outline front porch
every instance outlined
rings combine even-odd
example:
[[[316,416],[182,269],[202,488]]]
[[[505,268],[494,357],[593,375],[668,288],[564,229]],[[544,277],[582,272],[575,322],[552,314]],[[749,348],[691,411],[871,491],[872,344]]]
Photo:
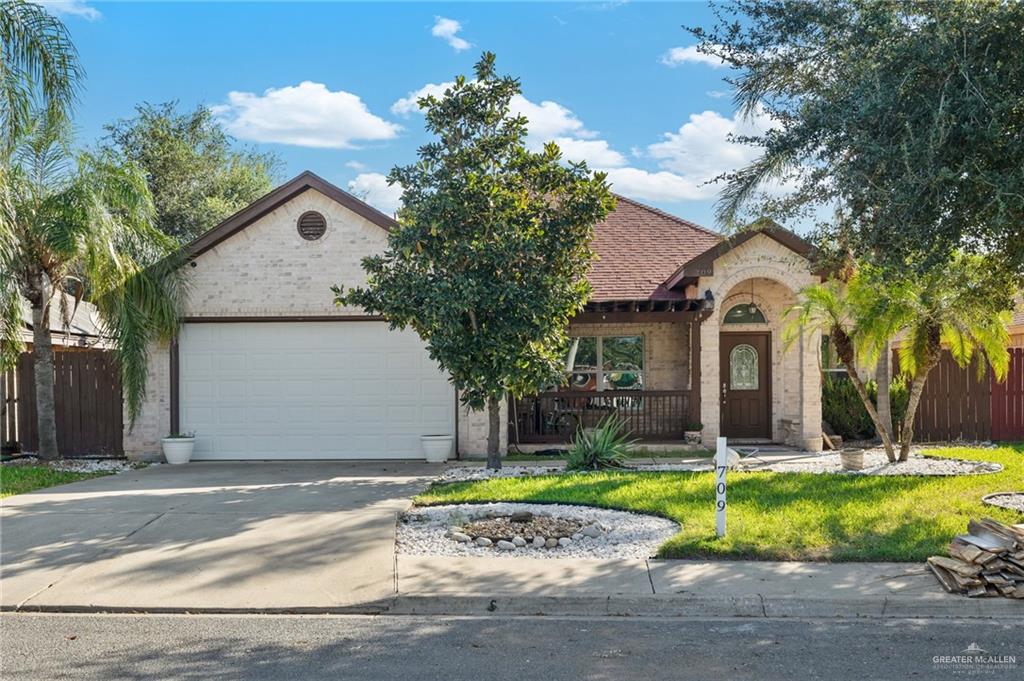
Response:
[[[529,449],[570,443],[577,430],[593,428],[607,418],[618,419],[640,445],[685,446],[687,431],[700,431],[700,443],[710,448],[720,434],[737,442],[775,443],[810,451],[820,450],[820,340],[816,334],[806,334],[788,345],[783,341],[786,309],[796,302],[796,292],[809,278],[800,279],[783,270],[765,266],[763,261],[727,269],[723,277],[705,275],[685,282],[678,300],[612,301],[592,303],[571,323],[569,331],[574,340],[566,358],[566,382],[535,394],[508,401],[508,443]],[[742,247],[725,255],[727,259],[745,255]]]

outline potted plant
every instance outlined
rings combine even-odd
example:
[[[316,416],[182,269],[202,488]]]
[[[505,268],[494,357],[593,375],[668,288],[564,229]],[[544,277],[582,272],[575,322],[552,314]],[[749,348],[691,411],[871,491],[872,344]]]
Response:
[[[423,453],[427,462],[436,463],[442,463],[446,461],[451,453],[454,438],[450,435],[423,435],[421,438],[421,445]]]
[[[168,464],[184,464],[190,461],[194,447],[195,441],[195,432],[189,432],[187,433],[173,433],[162,439],[161,441],[164,457]]]
[[[688,444],[700,444],[702,441],[702,431],[703,427],[701,423],[690,423],[685,426],[684,435],[684,441]]]

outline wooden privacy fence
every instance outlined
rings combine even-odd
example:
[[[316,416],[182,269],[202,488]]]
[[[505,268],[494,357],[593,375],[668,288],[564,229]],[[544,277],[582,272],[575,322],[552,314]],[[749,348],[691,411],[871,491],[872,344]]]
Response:
[[[119,368],[111,351],[89,349],[85,350],[55,351],[54,356],[55,384],[55,405],[58,446],[63,456],[123,456],[123,406]],[[0,440],[5,447],[16,442],[21,451],[36,451],[38,439],[33,359],[31,353],[22,353],[14,371],[4,373],[0,380]]]
[[[1005,382],[997,383],[989,370],[980,380],[974,366],[960,367],[952,358],[948,351],[944,351],[941,360],[929,375],[914,422],[915,440],[936,442],[962,440],[972,441],[989,440],[1003,441],[1024,440],[1024,348],[1012,348],[1011,353],[1010,372]],[[898,357],[895,362],[898,372]]]
[[[991,393],[992,421],[992,439],[1005,441],[1014,440],[1024,440],[1024,348],[1012,348],[1010,370],[1006,380],[1001,383],[993,383]]]

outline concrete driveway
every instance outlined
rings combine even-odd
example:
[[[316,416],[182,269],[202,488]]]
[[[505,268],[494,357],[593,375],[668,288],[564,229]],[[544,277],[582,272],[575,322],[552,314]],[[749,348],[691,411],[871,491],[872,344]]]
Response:
[[[395,517],[441,468],[414,462],[304,462],[196,463],[178,467],[164,465],[6,498],[0,509],[0,603],[4,609],[137,609],[153,611],[190,609],[219,610],[309,610],[334,609],[390,597],[395,593]]]

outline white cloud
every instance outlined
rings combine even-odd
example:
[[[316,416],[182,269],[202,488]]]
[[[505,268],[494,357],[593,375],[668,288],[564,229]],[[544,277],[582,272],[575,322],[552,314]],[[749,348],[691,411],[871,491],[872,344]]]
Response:
[[[279,88],[269,88],[260,95],[248,92],[229,92],[227,105],[212,106],[212,111],[222,120],[228,132],[240,139],[318,148],[354,148],[357,141],[376,141],[394,138],[402,128],[371,113],[357,95],[344,91],[331,91],[322,83],[304,81],[298,85]]]
[[[457,51],[461,51],[469,48],[473,45],[457,35],[462,29],[461,23],[453,19],[437,16],[434,24],[431,30],[431,34],[446,41],[451,47]]]
[[[355,160],[351,160],[343,164],[348,168],[359,171],[367,169],[365,164]]]
[[[727,91],[721,90],[710,90],[705,93],[708,97],[718,99],[728,97],[731,93]]]
[[[546,100],[536,103],[521,95],[514,95],[510,102],[510,110],[512,114],[525,116],[529,122],[529,143],[536,148],[545,142],[560,137],[570,137],[588,139],[595,137],[595,133],[586,129],[581,120],[569,109],[554,101]],[[428,83],[394,102],[391,107],[392,113],[406,117],[419,111],[418,100],[429,95],[439,97],[455,83],[450,82]]]
[[[92,21],[96,20],[102,17],[101,13],[97,8],[90,6],[86,0],[34,0],[52,14],[60,16],[79,16],[87,20]]]
[[[605,140],[588,140],[565,137],[558,137],[553,140],[559,147],[565,159],[573,161],[586,161],[591,168],[613,168],[626,165],[626,159],[621,153],[610,148],[609,143]]]
[[[396,115],[407,117],[413,113],[419,113],[418,100],[430,95],[440,98],[446,90],[455,84],[451,81],[437,84],[433,83],[429,83],[414,91],[409,92],[407,96],[399,99],[392,104],[391,108],[391,112]]]
[[[379,173],[362,173],[348,183],[348,188],[351,193],[383,212],[390,215],[394,214],[401,202],[402,189],[401,185],[388,185],[386,176]]]
[[[707,65],[716,68],[726,67],[729,66],[716,56],[699,52],[696,46],[690,46],[686,47],[675,47],[670,49],[662,55],[659,62],[672,68],[684,63],[695,63]]]
[[[525,116],[528,120],[529,135],[535,143],[542,143],[561,136],[571,136],[581,138],[593,138],[596,134],[586,129],[580,119],[569,109],[553,101],[545,100],[537,104],[520,95],[515,95],[510,102],[510,109],[513,114]]]
[[[690,115],[689,120],[676,132],[664,134],[664,140],[647,146],[647,154],[658,161],[660,170],[652,172],[635,168],[609,169],[609,177],[615,191],[642,199],[672,201],[700,200],[712,198],[721,190],[721,185],[707,183],[719,175],[745,166],[761,154],[760,148],[734,142],[731,138],[735,136],[760,134],[771,126],[770,118],[760,111],[750,120],[743,120],[739,113],[729,119],[712,110]],[[767,186],[768,191],[778,191],[780,186]]]
[[[675,201],[698,200],[707,198],[703,192],[690,181],[676,174],[665,171],[657,171],[653,172],[637,168],[635,167],[605,169],[612,190],[632,198],[657,201]]]
[[[729,119],[714,111],[707,110],[690,116],[688,122],[681,126],[677,132],[664,134],[663,141],[649,145],[648,154],[659,161],[662,168],[705,180],[715,176],[724,171],[738,168],[747,164],[760,154],[760,150],[749,145],[734,143],[730,137],[761,134],[771,126],[771,119],[762,112],[757,112],[751,119],[744,119],[738,113]]]

